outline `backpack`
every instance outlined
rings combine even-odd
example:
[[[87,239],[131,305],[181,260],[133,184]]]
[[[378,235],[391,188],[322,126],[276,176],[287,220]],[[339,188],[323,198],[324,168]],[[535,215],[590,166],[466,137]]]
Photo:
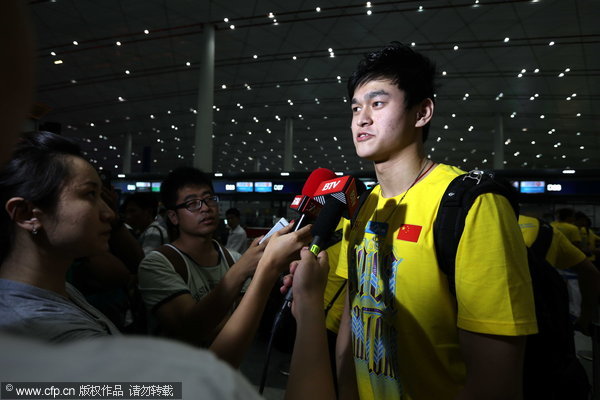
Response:
[[[529,269],[531,275],[538,329],[538,333],[527,337],[523,369],[524,373],[523,380],[524,399],[587,399],[590,386],[584,369],[576,355],[574,341],[574,334],[569,314],[569,303],[566,284],[556,269],[547,262],[545,258],[553,237],[552,227],[541,220],[538,236],[531,247],[527,249]],[[455,278],[455,262],[458,245],[464,229],[466,217],[470,208],[477,197],[485,193],[492,193],[504,196],[510,203],[515,213],[515,218],[518,218],[518,196],[516,190],[506,181],[498,178],[489,172],[475,170],[465,174],[457,176],[448,186],[442,198],[434,224],[434,244],[439,267],[447,278],[450,292],[456,297]],[[365,193],[359,201],[359,209],[371,191]]]

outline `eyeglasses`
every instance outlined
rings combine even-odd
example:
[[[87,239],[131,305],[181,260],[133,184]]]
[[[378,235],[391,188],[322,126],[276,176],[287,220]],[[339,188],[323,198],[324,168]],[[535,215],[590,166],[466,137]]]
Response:
[[[218,196],[210,196],[202,199],[198,198],[196,199],[192,199],[178,205],[175,205],[174,209],[179,209],[184,208],[190,211],[195,211],[201,209],[203,204],[206,204],[207,207],[213,207],[217,205],[219,200]]]

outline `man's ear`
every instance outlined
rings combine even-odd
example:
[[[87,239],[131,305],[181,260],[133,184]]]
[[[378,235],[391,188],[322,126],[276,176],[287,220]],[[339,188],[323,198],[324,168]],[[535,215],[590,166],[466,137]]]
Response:
[[[13,197],[8,200],[5,205],[5,209],[12,221],[22,228],[31,232],[36,232],[43,226],[38,218],[42,213],[40,209],[36,208],[32,204],[21,197]]]
[[[431,119],[433,115],[434,108],[434,104],[432,100],[427,98],[422,101],[417,110],[415,127],[422,127],[426,125]]]
[[[167,216],[172,224],[176,226],[178,226],[178,218],[177,214],[175,210],[167,210]]]

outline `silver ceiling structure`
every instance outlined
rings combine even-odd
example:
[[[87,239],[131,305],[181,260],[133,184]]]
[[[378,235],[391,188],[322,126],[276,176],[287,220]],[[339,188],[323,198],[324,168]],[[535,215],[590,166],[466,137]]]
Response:
[[[192,165],[199,90],[214,90],[213,132],[213,172],[275,172],[283,170],[285,119],[294,119],[293,169],[301,172],[324,166],[337,171],[371,170],[371,163],[361,161],[355,154],[350,133],[350,104],[346,91],[346,80],[363,54],[398,39],[435,60],[439,71],[435,113],[426,149],[432,159],[468,168],[493,168],[493,138],[501,123],[504,134],[504,162],[506,169],[596,169],[600,146],[600,2],[595,0],[437,0],[368,2],[329,0],[41,0],[29,2],[37,33],[38,78],[37,99],[40,122],[60,122],[63,135],[80,138],[88,157],[98,166],[116,173],[124,170],[125,135],[132,134],[132,172],[142,171],[144,154],[150,162],[145,168],[160,175],[181,164]],[[215,87],[203,87],[199,74],[203,31],[209,24],[215,27]]]

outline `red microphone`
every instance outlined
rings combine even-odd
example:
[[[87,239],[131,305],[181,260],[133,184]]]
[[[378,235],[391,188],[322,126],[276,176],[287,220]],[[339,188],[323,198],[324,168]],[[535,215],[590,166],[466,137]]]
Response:
[[[298,230],[310,220],[316,218],[322,208],[324,203],[316,201],[312,198],[313,194],[323,181],[327,181],[336,177],[334,172],[325,168],[318,168],[311,173],[307,179],[302,189],[302,194],[296,196],[290,206],[294,210],[302,214],[295,225],[294,230]]]
[[[338,177],[325,181],[324,181],[318,186],[313,195],[313,199],[323,205],[326,203],[327,199],[332,197],[347,206],[347,211],[351,217],[354,213],[358,204],[358,198],[355,178],[349,175],[348,176]]]

